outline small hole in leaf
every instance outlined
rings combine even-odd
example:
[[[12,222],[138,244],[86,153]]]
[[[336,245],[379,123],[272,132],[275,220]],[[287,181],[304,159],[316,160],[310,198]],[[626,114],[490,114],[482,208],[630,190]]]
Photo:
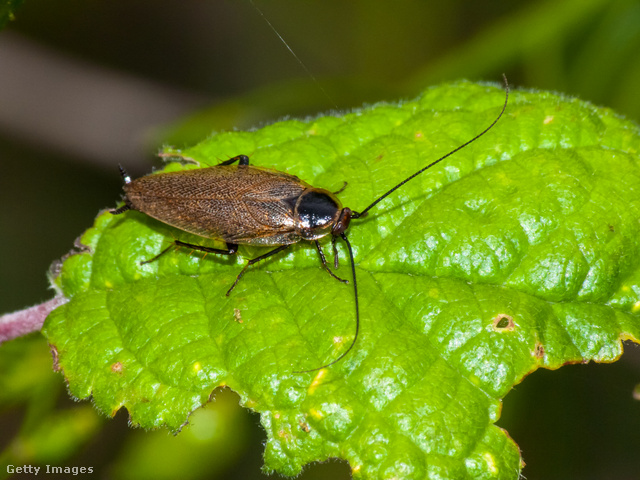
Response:
[[[498,314],[493,320],[494,329],[502,331],[506,330],[511,331],[515,329],[515,324],[512,317],[506,314]]]

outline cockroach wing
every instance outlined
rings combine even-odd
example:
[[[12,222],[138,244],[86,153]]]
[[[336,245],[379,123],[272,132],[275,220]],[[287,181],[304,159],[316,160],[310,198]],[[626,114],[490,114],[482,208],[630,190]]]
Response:
[[[294,207],[298,198],[309,185],[294,176],[264,168],[238,165],[229,165],[144,176],[125,185],[126,201],[131,207],[173,227],[207,238],[218,239],[237,244],[280,245],[295,243],[300,239],[294,228]]]

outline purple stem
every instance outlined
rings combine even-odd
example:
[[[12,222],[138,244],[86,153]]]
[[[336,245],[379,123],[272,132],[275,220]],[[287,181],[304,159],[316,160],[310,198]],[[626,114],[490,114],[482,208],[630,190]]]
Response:
[[[4,342],[32,332],[40,330],[48,314],[57,307],[65,303],[69,300],[61,295],[59,295],[48,301],[23,310],[6,314],[0,317],[0,344]]]

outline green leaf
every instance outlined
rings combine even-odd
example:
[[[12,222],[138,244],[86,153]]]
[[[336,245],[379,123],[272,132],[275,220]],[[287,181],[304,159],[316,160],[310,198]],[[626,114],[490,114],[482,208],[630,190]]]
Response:
[[[0,352],[0,410],[26,402],[33,398],[35,391],[45,390],[48,398],[54,396],[52,390],[57,390],[59,386],[58,378],[51,370],[51,356],[41,336],[25,336],[3,343]]]
[[[51,355],[43,337],[30,335],[4,343],[0,351],[0,413],[12,414],[3,410],[20,406],[20,428],[14,438],[0,449],[0,478],[7,478],[13,467],[28,464],[62,464],[93,438],[103,423],[101,418],[90,405],[84,404],[60,410],[55,408],[59,400],[62,390],[59,378],[51,369]]]
[[[347,459],[356,478],[518,478],[522,465],[518,446],[497,426],[502,398],[528,374],[540,367],[554,369],[571,362],[614,361],[622,352],[621,339],[640,339],[640,210],[639,128],[604,109],[549,93],[515,91],[503,118],[488,134],[419,177],[380,203],[366,218],[354,220],[348,233],[354,247],[361,309],[361,334],[353,351],[340,362],[320,372],[297,374],[291,372],[318,367],[338,357],[351,342],[355,326],[353,287],[334,280],[321,268],[313,245],[302,243],[250,269],[229,298],[224,294],[247,259],[264,253],[264,249],[241,247],[238,258],[173,252],[152,263],[140,265],[177,239],[216,247],[220,244],[178,231],[135,211],[116,216],[104,211],[81,239],[87,250],[68,256],[55,283],[71,301],[50,314],[44,328],[74,397],[92,397],[97,407],[109,415],[126,406],[135,425],[179,429],[191,411],[205,403],[216,386],[228,386],[239,394],[243,405],[259,413],[268,436],[264,468],[295,476],[307,462],[335,457]],[[505,96],[499,87],[461,82],[428,89],[415,101],[376,105],[344,115],[280,122],[255,131],[220,133],[180,154],[208,167],[237,154],[250,154],[252,163],[288,172],[316,186],[334,190],[350,182],[340,197],[344,205],[359,211],[398,182],[480,132],[497,116]],[[346,276],[346,250],[340,241],[341,275]],[[170,164],[167,170],[196,167]]]
[[[183,479],[224,478],[223,473],[228,472],[235,463],[239,462],[244,446],[249,440],[251,418],[238,408],[238,397],[227,389],[216,395],[216,400],[197,410],[190,419],[190,428],[184,430],[177,436],[169,435],[163,430],[148,432],[140,430],[131,433],[121,449],[119,457],[111,469],[111,477],[124,480],[173,480],[177,478]]]
[[[8,22],[14,20],[14,12],[20,7],[24,0],[0,0],[0,29],[4,28]]]

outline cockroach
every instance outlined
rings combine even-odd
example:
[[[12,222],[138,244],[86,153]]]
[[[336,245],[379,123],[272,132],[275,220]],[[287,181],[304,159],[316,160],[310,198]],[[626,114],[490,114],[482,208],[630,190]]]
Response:
[[[145,264],[155,261],[174,247],[185,247],[203,252],[224,255],[235,255],[239,245],[271,246],[275,248],[247,262],[225,295],[229,296],[249,267],[286,249],[302,240],[314,242],[324,269],[338,281],[349,283],[334,274],[328,265],[318,239],[331,234],[334,251],[334,267],[338,268],[338,255],[334,245],[338,237],[343,239],[349,253],[355,303],[355,333],[349,347],[336,359],[320,367],[293,373],[307,373],[327,368],[343,359],[355,346],[360,328],[360,320],[357,283],[353,250],[346,233],[352,219],[364,218],[371,209],[388,196],[422,173],[470,144],[485,134],[500,120],[508,104],[509,86],[504,74],[505,100],[500,112],[493,122],[479,134],[411,175],[377,198],[363,210],[355,211],[343,206],[337,196],[342,190],[334,192],[314,187],[295,176],[274,170],[249,165],[249,156],[239,155],[212,167],[144,176],[133,181],[121,166],[120,168],[124,181],[124,205],[110,212],[116,216],[130,210],[137,210],[173,227],[206,238],[226,242],[226,249],[212,248],[176,240],[154,257],[140,263]]]

